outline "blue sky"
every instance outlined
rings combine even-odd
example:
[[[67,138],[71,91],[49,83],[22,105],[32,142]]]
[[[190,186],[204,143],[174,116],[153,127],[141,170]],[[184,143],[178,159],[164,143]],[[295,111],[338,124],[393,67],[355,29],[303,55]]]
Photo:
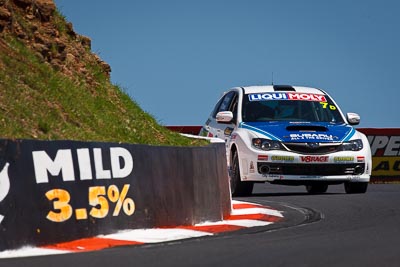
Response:
[[[344,112],[355,112],[361,115],[361,127],[400,127],[399,105],[400,89],[400,0],[365,1],[291,0],[226,0],[139,0],[108,0],[86,1],[55,0],[57,7],[74,26],[75,32],[92,38],[92,50],[112,67],[111,79],[113,83],[122,87],[143,109],[151,114],[163,125],[202,125],[205,121],[222,92],[232,87],[241,86],[271,84],[273,72],[274,84],[287,84],[317,87],[326,90],[336,101]]]

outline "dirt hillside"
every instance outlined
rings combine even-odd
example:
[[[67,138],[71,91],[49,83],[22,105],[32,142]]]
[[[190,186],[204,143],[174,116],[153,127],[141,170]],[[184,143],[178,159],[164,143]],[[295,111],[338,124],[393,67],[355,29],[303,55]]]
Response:
[[[153,117],[145,112],[120,88],[110,83],[110,66],[91,50],[91,39],[75,32],[72,23],[66,21],[64,16],[59,12],[53,0],[0,0],[0,138],[20,138],[54,140],[59,139],[109,141],[134,143],[180,145],[192,145],[194,141],[171,132],[159,125]]]

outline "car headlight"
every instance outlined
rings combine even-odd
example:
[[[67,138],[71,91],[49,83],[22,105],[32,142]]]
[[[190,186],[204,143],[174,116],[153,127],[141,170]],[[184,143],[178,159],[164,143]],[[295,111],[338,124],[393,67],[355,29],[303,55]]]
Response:
[[[258,149],[267,151],[270,150],[279,150],[283,149],[283,148],[280,142],[278,141],[271,140],[259,138],[256,138],[252,139],[252,146]]]
[[[357,140],[352,140],[347,142],[343,142],[341,146],[341,150],[344,151],[361,151],[359,150],[363,149],[363,144],[361,139],[355,139]]]

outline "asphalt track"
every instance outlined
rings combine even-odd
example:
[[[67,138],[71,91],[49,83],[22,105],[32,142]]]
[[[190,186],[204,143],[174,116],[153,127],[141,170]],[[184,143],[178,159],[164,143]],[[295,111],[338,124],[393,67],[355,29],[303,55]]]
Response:
[[[363,266],[400,266],[400,185],[370,185],[367,194],[345,195],[343,186],[331,186],[325,195],[307,195],[304,187],[289,187],[260,184],[255,187],[255,193],[252,197],[238,199],[269,205],[285,212],[286,221],[269,226],[253,228],[220,235],[166,243],[139,246],[114,248],[96,252],[34,257],[28,258],[0,259],[0,266],[16,267],[21,266],[53,266],[57,267],[68,266],[215,266]]]

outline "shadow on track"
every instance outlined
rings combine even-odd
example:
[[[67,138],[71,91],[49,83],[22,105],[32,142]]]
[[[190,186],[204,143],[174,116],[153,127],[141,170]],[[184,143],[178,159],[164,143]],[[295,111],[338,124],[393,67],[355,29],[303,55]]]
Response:
[[[259,197],[273,197],[292,196],[307,196],[324,195],[340,195],[345,193],[328,193],[330,192],[317,194],[312,194],[305,192],[277,192],[275,193],[254,193],[250,196],[249,196],[245,198]]]

